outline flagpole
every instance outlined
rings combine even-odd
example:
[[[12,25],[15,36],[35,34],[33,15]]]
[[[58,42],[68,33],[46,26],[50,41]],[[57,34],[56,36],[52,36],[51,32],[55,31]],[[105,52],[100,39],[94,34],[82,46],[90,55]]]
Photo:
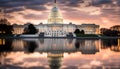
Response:
[[[56,2],[58,1],[54,0],[54,3],[58,3]]]

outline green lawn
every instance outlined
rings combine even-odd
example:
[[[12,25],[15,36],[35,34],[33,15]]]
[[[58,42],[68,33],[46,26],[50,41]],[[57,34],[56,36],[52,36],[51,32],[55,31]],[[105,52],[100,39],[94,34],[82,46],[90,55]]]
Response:
[[[0,37],[13,37],[15,35],[11,34],[0,34]]]
[[[98,37],[98,35],[94,34],[76,34],[77,37]]]

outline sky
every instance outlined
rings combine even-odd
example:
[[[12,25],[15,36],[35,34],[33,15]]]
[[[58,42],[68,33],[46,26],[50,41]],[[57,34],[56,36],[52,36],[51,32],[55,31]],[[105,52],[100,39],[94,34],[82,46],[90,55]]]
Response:
[[[64,23],[67,24],[71,22],[74,24],[84,24],[82,23],[89,24],[95,24],[100,25],[101,29],[103,27],[108,28],[114,25],[120,25],[120,0],[57,0],[57,4],[62,14],[64,19]],[[5,9],[6,17],[11,23],[12,24],[16,23],[19,24],[24,24],[30,22],[34,24],[37,24],[41,23],[41,22],[46,24],[47,22],[48,16],[53,6],[53,1],[55,0],[0,0],[0,9]],[[2,14],[0,14],[1,16],[2,18]]]

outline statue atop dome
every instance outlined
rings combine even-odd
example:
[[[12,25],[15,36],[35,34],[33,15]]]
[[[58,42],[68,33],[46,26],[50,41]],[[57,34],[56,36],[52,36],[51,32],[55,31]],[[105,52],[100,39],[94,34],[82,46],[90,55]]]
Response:
[[[54,0],[54,3],[56,3],[56,0]]]

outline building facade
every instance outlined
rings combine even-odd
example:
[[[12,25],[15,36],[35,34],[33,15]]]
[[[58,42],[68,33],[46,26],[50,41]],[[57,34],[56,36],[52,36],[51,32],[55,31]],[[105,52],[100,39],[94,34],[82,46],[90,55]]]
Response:
[[[85,34],[99,34],[99,25],[91,24],[80,24],[82,25],[77,25],[77,28],[80,30],[84,30]]]
[[[58,7],[57,6],[56,2],[55,0],[53,7],[50,12],[49,16],[48,17],[48,23],[46,24],[40,23],[39,25],[35,25],[35,26],[38,30],[38,31],[37,35],[38,34],[44,33],[44,36],[47,37],[65,37],[70,33],[74,34],[72,35],[75,36],[74,33],[75,29],[79,28],[80,30],[84,30],[85,32],[85,34],[98,34],[99,28],[99,26],[94,24],[88,24],[76,25],[71,23],[67,24],[64,23],[64,20],[60,11]],[[23,26],[19,25],[21,26],[17,25],[14,25],[14,34],[22,34],[24,30],[24,28],[27,26],[21,25]]]

